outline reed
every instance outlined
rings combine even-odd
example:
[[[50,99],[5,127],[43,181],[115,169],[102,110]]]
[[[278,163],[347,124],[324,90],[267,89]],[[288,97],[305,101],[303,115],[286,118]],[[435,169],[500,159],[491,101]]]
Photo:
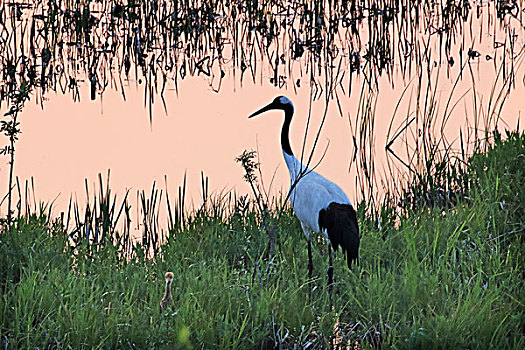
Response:
[[[394,84],[399,74],[404,81],[437,65],[449,71],[457,60],[460,65],[481,55],[474,47],[477,34],[491,33],[494,50],[486,55],[495,61],[504,61],[508,70],[505,74],[516,78],[514,64],[515,55],[522,50],[517,37],[523,33],[523,3],[499,0],[474,6],[464,1],[427,2],[397,1],[312,1],[238,2],[199,0],[167,2],[157,1],[63,1],[56,3],[39,0],[31,3],[13,0],[2,2],[0,14],[1,54],[0,65],[3,75],[0,103],[11,100],[10,94],[15,91],[25,82],[36,91],[40,103],[44,103],[46,93],[52,91],[68,94],[76,101],[80,99],[80,87],[85,81],[89,86],[90,98],[94,99],[108,88],[120,90],[125,100],[125,80],[144,86],[144,104],[151,114],[156,95],[160,95],[163,105],[166,87],[172,85],[177,92],[186,76],[203,76],[213,89],[219,92],[223,80],[231,75],[242,83],[246,74],[256,83],[259,73],[269,71],[268,76],[260,76],[273,86],[295,88],[304,80],[316,87],[316,97],[334,98],[336,85],[339,94],[350,94],[356,75],[364,76],[370,88],[377,88],[381,77],[386,76]],[[504,39],[492,34],[506,31]],[[467,34],[472,38],[472,43],[462,40]],[[455,52],[459,45],[459,57]]]
[[[49,91],[71,94],[74,101],[80,100],[80,85],[89,82],[91,98],[95,98],[109,88],[120,90],[125,100],[125,81],[144,86],[144,104],[153,119],[152,107],[158,94],[162,99],[169,83],[177,90],[187,75],[199,75],[209,80],[213,89],[219,91],[222,79],[232,77],[242,82],[245,74],[250,74],[253,82],[259,77],[278,87],[296,90],[305,81],[311,92],[310,103],[322,98],[325,102],[324,124],[329,105],[335,103],[341,116],[347,114],[347,98],[360,82],[359,101],[352,136],[356,151],[354,159],[361,163],[358,183],[361,200],[376,208],[381,201],[377,195],[382,179],[378,178],[374,162],[374,109],[381,81],[387,80],[392,86],[411,79],[418,79],[415,94],[417,119],[403,131],[407,134],[420,125],[427,129],[437,115],[437,86],[430,83],[437,70],[453,76],[455,60],[462,67],[456,79],[472,79],[475,86],[473,62],[481,61],[475,40],[478,23],[480,37],[485,33],[501,33],[501,24],[505,35],[492,35],[493,50],[486,53],[485,59],[494,62],[494,69],[506,87],[488,98],[495,103],[487,106],[491,113],[481,117],[481,110],[474,111],[476,123],[485,117],[493,118],[505,98],[516,85],[516,76],[520,76],[524,50],[517,40],[523,29],[522,4],[503,1],[477,5],[474,10],[468,2],[409,2],[402,0],[388,2],[371,0],[359,4],[354,1],[290,1],[237,3],[192,0],[180,2],[63,1],[58,3],[6,1],[1,6],[0,34],[7,40],[0,40],[0,66],[4,80],[0,87],[0,105],[7,103],[16,108],[15,120],[21,107],[16,96],[33,96],[42,107]],[[436,151],[423,138],[415,154],[432,156]],[[7,194],[11,199],[14,177],[10,174]],[[10,163],[14,163],[14,136],[5,150],[13,150]],[[387,145],[389,155],[394,156],[394,146],[392,138]],[[315,146],[306,158],[310,165]],[[144,227],[148,231],[155,220],[151,219]],[[497,13],[495,21],[483,20]],[[431,89],[423,90],[423,82],[427,82]],[[471,42],[461,41],[468,34]],[[322,127],[317,132],[315,145],[319,137]],[[5,125],[5,130],[19,130]],[[473,108],[481,108],[475,100]],[[488,119],[486,125],[495,125]]]
[[[378,225],[375,217],[359,209],[358,214],[363,233],[360,268],[350,273],[342,260],[336,259],[335,266],[339,278],[332,293],[324,287],[322,271],[314,271],[319,278],[309,281],[305,269],[307,254],[299,224],[289,209],[285,210],[276,229],[275,254],[272,262],[261,259],[261,252],[267,248],[267,239],[260,231],[261,218],[256,205],[245,197],[223,196],[221,201],[207,198],[207,208],[200,207],[185,216],[185,223],[164,243],[160,242],[153,260],[148,246],[136,244],[130,256],[122,257],[120,247],[106,234],[90,235],[90,239],[72,250],[70,234],[44,211],[34,212],[34,205],[20,207],[31,211],[17,217],[12,236],[5,233],[8,227],[3,225],[0,248],[0,321],[2,346],[27,347],[202,347],[206,348],[305,347],[320,349],[332,346],[354,346],[377,349],[389,346],[400,348],[483,348],[487,346],[508,349],[523,347],[523,308],[520,302],[524,217],[523,199],[525,134],[515,131],[504,134],[492,133],[485,152],[477,151],[467,161],[468,180],[467,199],[460,199],[450,211],[430,204],[415,206],[402,215],[395,210]],[[113,198],[105,185],[102,197],[97,194],[97,203],[105,203],[107,210],[94,205],[92,191],[89,214],[101,221],[103,211],[112,214]],[[164,272],[173,271],[171,309],[159,314],[159,301],[165,289]],[[320,240],[313,245],[314,266],[322,266],[326,245]],[[149,209],[155,197],[155,188],[144,199]],[[393,208],[384,207],[378,212],[385,212]],[[110,206],[103,198],[111,198]]]
[[[202,75],[217,92],[226,76],[257,83],[259,78],[277,87],[298,89],[302,83],[310,88],[310,110],[300,160],[312,167],[329,106],[335,103],[340,116],[347,114],[345,98],[357,92],[356,117],[349,119],[355,152],[349,161],[357,171],[357,211],[363,234],[361,269],[349,273],[336,261],[338,279],[332,295],[317,278],[309,282],[305,274],[306,256],[301,230],[283,195],[272,198],[262,179],[254,153],[244,153],[239,158],[255,196],[209,192],[207,176],[201,174],[202,202],[192,208],[187,204],[186,174],[174,197],[153,183],[150,191],[127,192],[120,198],[110,190],[110,173],[91,186],[86,179],[86,202],[71,198],[68,210],[54,218],[52,204],[36,204],[33,181],[22,184],[11,174],[6,198],[16,208],[9,206],[7,219],[1,219],[0,250],[0,346],[19,348],[45,347],[216,348],[295,347],[324,348],[350,345],[365,348],[524,348],[522,286],[524,217],[523,199],[525,136],[519,127],[502,137],[498,130],[502,108],[521,75],[524,51],[518,38],[523,29],[523,3],[497,1],[472,8],[470,2],[349,1],[239,2],[195,0],[167,2],[69,1],[3,2],[0,12],[0,68],[2,72],[0,102],[15,107],[1,130],[8,133],[12,168],[18,116],[30,91],[43,106],[48,91],[60,91],[80,100],[80,83],[88,81],[92,100],[108,88],[119,89],[125,99],[125,80],[144,86],[145,105],[151,113],[156,95],[162,97],[169,83],[178,91],[187,76]],[[392,116],[384,146],[388,161],[386,169],[377,168],[377,104],[381,83],[397,84],[400,75],[405,88]],[[475,62],[492,60],[497,77],[487,100],[478,95]],[[480,32],[495,32],[501,24],[505,37],[492,36],[494,50],[483,56],[476,50],[476,40],[464,39],[478,23],[489,26]],[[171,311],[158,314],[158,302],[164,288],[163,272],[173,271]],[[446,138],[447,123],[462,105],[466,121],[456,140]],[[321,99],[325,107],[319,129],[311,131],[312,103]],[[321,266],[325,247],[321,239],[314,244],[314,266]],[[454,86],[445,98],[439,93],[443,70]],[[463,79],[473,82],[465,93],[457,87]],[[306,140],[314,135],[313,148],[306,150]],[[167,213],[166,227],[160,220],[163,207]],[[489,22],[482,19],[496,13]]]

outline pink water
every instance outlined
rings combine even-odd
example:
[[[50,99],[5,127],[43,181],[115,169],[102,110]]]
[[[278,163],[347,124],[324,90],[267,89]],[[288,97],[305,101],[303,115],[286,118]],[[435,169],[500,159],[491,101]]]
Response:
[[[233,191],[240,194],[249,193],[249,187],[243,180],[243,171],[234,159],[245,150],[258,149],[265,187],[272,195],[287,191],[289,184],[288,172],[282,160],[279,138],[282,116],[281,112],[269,112],[254,119],[246,117],[278,95],[287,95],[295,104],[295,114],[290,137],[293,150],[300,157],[309,110],[310,88],[308,79],[301,75],[301,64],[296,64],[289,82],[301,79],[301,88],[288,83],[282,90],[267,83],[272,71],[263,68],[255,83],[245,78],[242,85],[229,69],[218,93],[212,91],[209,78],[200,76],[185,78],[176,94],[172,84],[165,93],[166,112],[158,95],[153,106],[153,118],[150,124],[148,109],[144,102],[144,87],[133,81],[126,81],[126,101],[120,91],[108,89],[94,101],[89,100],[88,86],[82,86],[80,102],[73,102],[71,96],[48,93],[42,107],[40,99],[35,97],[26,105],[20,117],[22,133],[16,145],[15,175],[23,182],[34,177],[36,201],[54,202],[54,214],[66,210],[70,197],[85,203],[85,178],[93,192],[101,172],[106,179],[107,170],[111,171],[111,187],[121,200],[127,189],[131,189],[132,199],[139,190],[149,191],[154,181],[163,190],[167,176],[169,195],[174,199],[185,173],[187,177],[187,208],[201,204],[201,171],[209,178],[209,190],[213,193]],[[458,52],[472,46],[482,54],[464,68],[463,77],[454,89],[454,83],[460,72],[459,58],[452,68],[442,61],[433,68],[431,81],[422,78],[423,90],[429,83],[437,93],[438,119],[442,117],[448,97],[452,95],[450,106],[455,106],[443,133],[453,147],[461,129],[464,136],[473,133],[475,119],[481,121],[492,116],[496,98],[492,93],[503,90],[502,77],[496,77],[503,55],[516,54],[515,64],[516,78],[499,115],[498,127],[514,129],[525,111],[525,77],[523,65],[523,35],[518,38],[514,54],[493,48],[494,35],[505,37],[504,31],[480,35],[470,32],[453,45],[452,52]],[[354,202],[362,199],[363,178],[359,176],[361,163],[352,163],[351,158],[355,151],[351,136],[360,136],[356,129],[361,111],[358,107],[360,96],[371,94],[361,76],[353,78],[350,97],[338,90],[342,116],[335,101],[331,102],[314,156],[313,165],[323,158],[316,170],[340,185]],[[376,185],[373,191],[379,196],[384,190],[383,183],[394,181],[386,171],[387,154],[384,147],[399,128],[416,114],[416,70],[410,79],[401,77],[399,67],[395,67],[393,78],[380,77],[379,90],[375,91],[372,154],[376,172]],[[325,102],[322,98],[312,103],[311,123],[305,149],[307,154],[311,149],[324,112]],[[417,138],[418,126],[413,123],[392,147],[402,159],[409,160],[410,154],[404,146]],[[7,190],[8,158],[2,157],[0,171],[0,189]],[[399,177],[403,172],[403,166],[390,159],[391,164],[399,167]],[[0,208],[1,215],[5,215],[6,207],[5,201]]]

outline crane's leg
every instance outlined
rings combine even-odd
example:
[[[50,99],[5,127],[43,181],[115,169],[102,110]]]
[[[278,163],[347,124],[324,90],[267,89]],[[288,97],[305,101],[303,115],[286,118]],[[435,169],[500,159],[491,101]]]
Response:
[[[311,249],[311,234],[312,232],[308,226],[307,226],[302,222],[301,221],[301,226],[306,238],[308,245],[308,276],[310,280],[312,278],[313,270],[312,254]]]
[[[308,242],[308,276],[310,280],[312,278],[313,270],[312,254],[311,247],[311,243],[309,239]]]
[[[329,259],[328,278],[328,286],[331,286],[333,283],[333,269],[332,252],[332,248],[330,244],[328,246],[329,255]]]

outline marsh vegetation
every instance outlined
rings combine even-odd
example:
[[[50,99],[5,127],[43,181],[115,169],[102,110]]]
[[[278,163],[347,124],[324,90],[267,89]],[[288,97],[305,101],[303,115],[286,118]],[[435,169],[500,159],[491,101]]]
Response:
[[[261,219],[252,202],[243,197],[231,202],[210,199],[209,205],[187,215],[158,248],[151,260],[149,246],[138,243],[129,252],[118,240],[116,230],[113,237],[100,233],[101,240],[91,242],[82,236],[75,246],[58,219],[47,216],[45,207],[33,209],[17,219],[13,234],[3,234],[0,255],[2,299],[0,303],[1,345],[9,348],[34,347],[57,348],[154,348],[165,347],[188,348],[328,348],[332,346],[367,348],[486,348],[515,349],[523,347],[523,241],[524,223],[523,190],[525,162],[525,134],[514,132],[501,137],[498,133],[485,153],[478,153],[469,159],[465,195],[452,205],[401,206],[405,210],[399,215],[397,205],[381,207],[380,218],[369,217],[360,204],[358,215],[363,234],[360,267],[349,273],[339,254],[335,264],[337,277],[332,294],[325,286],[326,244],[319,239],[314,248],[315,278],[307,279],[305,242],[298,222],[289,209],[282,216],[276,234],[275,256],[267,260],[268,237],[261,230]],[[173,271],[171,308],[161,312],[158,304],[164,292],[164,272]],[[275,220],[275,212],[270,210],[268,220]]]
[[[7,215],[1,219],[0,250],[0,344],[6,348],[322,348],[351,346],[358,348],[524,348],[523,267],[525,136],[519,125],[505,124],[504,105],[516,90],[524,91],[524,1],[260,1],[73,1],[55,1],[4,1],[0,7],[0,107],[5,111],[0,129],[7,138],[2,153],[8,160]],[[55,214],[52,203],[39,203],[32,180],[19,180],[14,172],[16,142],[24,124],[24,107],[30,99],[44,107],[51,92],[70,95],[75,102],[84,99],[82,91],[87,85],[90,99],[100,99],[108,89],[118,90],[126,100],[130,83],[143,88],[145,110],[153,121],[153,105],[177,96],[188,77],[202,77],[213,91],[220,94],[224,79],[233,79],[241,88],[245,84],[271,85],[289,93],[308,88],[310,109],[315,100],[325,104],[318,131],[308,122],[301,156],[311,162],[320,134],[330,108],[349,121],[353,153],[347,161],[357,177],[354,195],[362,235],[361,266],[349,273],[339,255],[335,263],[337,279],[332,294],[325,286],[326,245],[319,239],[314,250],[315,277],[307,279],[305,243],[298,223],[282,194],[270,193],[263,183],[255,152],[245,151],[243,167],[254,196],[232,192],[210,193],[207,176],[201,173],[201,202],[189,206],[185,175],[176,194],[168,192],[167,185],[154,183],[150,189],[116,195],[112,190],[109,170],[94,187],[85,181],[86,202],[70,200],[66,210]],[[388,121],[375,112],[384,86],[398,88],[403,93]],[[165,271],[173,271],[171,307],[160,311]],[[376,139],[377,124],[388,125],[385,141]],[[387,159],[381,168],[376,162],[378,142]],[[456,134],[447,132],[451,119],[463,119],[455,124]],[[307,136],[316,140],[311,150],[305,150]],[[451,87],[444,91],[440,82],[448,81]],[[161,210],[166,213],[166,223],[159,220]]]

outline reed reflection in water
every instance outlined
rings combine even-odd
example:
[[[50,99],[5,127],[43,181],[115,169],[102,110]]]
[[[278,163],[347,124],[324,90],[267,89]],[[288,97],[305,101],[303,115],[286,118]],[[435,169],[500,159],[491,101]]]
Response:
[[[86,99],[74,104],[68,96],[52,95],[43,108],[30,102],[25,109],[22,120],[24,124],[17,151],[16,174],[22,181],[35,177],[37,201],[54,202],[55,212],[66,211],[71,194],[81,204],[85,199],[85,177],[93,190],[97,181],[97,174],[111,170],[110,184],[113,191],[123,198],[127,188],[131,190],[133,202],[135,191],[150,189],[155,180],[158,188],[165,188],[165,174],[168,178],[167,189],[172,198],[187,173],[187,204],[197,207],[201,204],[201,170],[209,179],[209,193],[219,193],[234,190],[238,193],[248,193],[249,189],[242,179],[242,171],[233,159],[245,149],[258,149],[266,187],[274,194],[287,191],[289,180],[282,162],[278,137],[281,124],[281,116],[271,114],[254,122],[246,118],[259,103],[284,93],[292,98],[297,109],[291,132],[292,146],[299,152],[303,144],[303,137],[309,112],[310,92],[308,87],[297,89],[297,95],[292,91],[250,84],[235,89],[234,80],[229,80],[219,95],[213,92],[201,78],[197,77],[185,80],[185,89],[176,94],[170,90],[166,96],[167,114],[161,104],[154,105],[154,117],[151,124],[147,116],[141,87],[131,82],[127,92],[127,101],[123,101],[119,92],[107,91],[96,102]],[[365,179],[359,177],[359,161],[352,158],[356,150],[351,136],[359,138],[357,121],[361,95],[355,94],[342,100],[343,118],[335,104],[330,105],[312,165],[322,159],[317,169],[342,186],[355,203],[367,195],[359,191]],[[375,191],[385,191],[380,181],[389,175],[385,173],[387,133],[392,120],[392,129],[401,128],[410,116],[414,116],[414,97],[418,82],[410,81],[404,93],[405,82],[399,81],[392,85],[385,81],[375,98],[372,151],[378,178]],[[472,133],[474,113],[471,81],[465,77],[454,87],[454,80],[440,78],[436,89],[442,111],[451,92],[453,103],[459,102],[443,131],[450,143],[457,139],[459,130]],[[523,86],[518,85],[508,98],[501,112],[503,126],[515,127],[524,107],[520,100],[524,93]],[[479,64],[479,70],[472,73],[477,82],[478,109],[487,102],[493,85],[483,82],[496,80],[494,70],[486,64]],[[307,156],[323,117],[325,105],[323,99],[312,102],[311,125],[305,148]],[[392,147],[402,158],[405,142],[396,142]],[[161,213],[160,223],[165,222],[165,213]],[[5,186],[6,177],[2,177],[0,186]],[[400,100],[397,115],[393,112]],[[131,203],[135,211],[139,203]],[[408,135],[404,140],[410,142]]]

